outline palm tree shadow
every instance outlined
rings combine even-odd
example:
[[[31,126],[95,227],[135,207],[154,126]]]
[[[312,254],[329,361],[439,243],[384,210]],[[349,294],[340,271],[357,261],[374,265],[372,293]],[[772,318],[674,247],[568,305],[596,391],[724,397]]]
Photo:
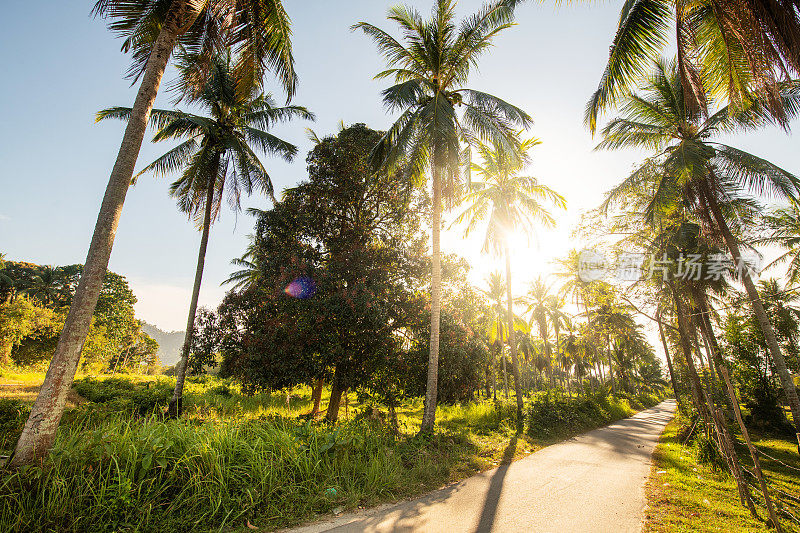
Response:
[[[491,531],[495,520],[505,478],[515,456],[519,435],[515,435],[511,440],[504,451],[500,466],[493,474],[483,507],[479,523],[476,529],[476,533],[483,533]]]

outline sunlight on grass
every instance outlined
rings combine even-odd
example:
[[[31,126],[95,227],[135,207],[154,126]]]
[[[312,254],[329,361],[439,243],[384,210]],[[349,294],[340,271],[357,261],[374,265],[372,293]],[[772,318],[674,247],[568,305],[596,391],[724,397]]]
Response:
[[[677,437],[678,423],[674,420],[669,423],[653,456],[653,469],[647,486],[648,506],[646,514],[645,532],[697,531],[702,532],[720,531],[748,533],[762,532],[767,529],[765,523],[753,519],[746,507],[740,505],[735,480],[725,472],[715,471],[698,462],[694,449],[680,444]],[[775,462],[762,457],[762,467],[775,497],[775,489],[779,489],[790,495],[800,495],[800,476]],[[792,443],[782,440],[770,439],[755,442],[758,448],[790,465],[800,468]],[[797,516],[800,511],[800,506],[778,493],[778,499],[784,501],[787,510]],[[782,515],[782,525],[787,532],[800,532],[800,528]],[[750,462],[745,449],[740,449],[739,456],[746,467]],[[761,500],[756,487],[750,490],[756,501]],[[766,509],[760,505],[759,513],[763,517],[767,516]]]

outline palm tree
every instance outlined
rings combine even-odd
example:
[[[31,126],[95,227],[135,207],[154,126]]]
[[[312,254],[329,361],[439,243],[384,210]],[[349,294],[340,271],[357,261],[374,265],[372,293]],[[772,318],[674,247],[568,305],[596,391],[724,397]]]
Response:
[[[514,233],[520,231],[527,235],[533,230],[534,223],[538,222],[548,229],[556,225],[551,214],[541,202],[546,201],[560,207],[565,207],[565,199],[548,187],[539,183],[535,177],[518,175],[529,160],[529,150],[540,142],[532,138],[520,142],[519,152],[511,153],[480,143],[478,149],[484,164],[474,164],[472,170],[484,180],[471,182],[468,191],[460,201],[468,206],[456,219],[455,223],[466,222],[465,237],[488,217],[488,221],[483,250],[501,254],[505,257],[507,309],[506,315],[509,334],[509,343],[514,370],[515,384],[519,420],[522,420],[522,396],[515,333],[513,325],[514,316],[511,286],[511,254],[509,240]]]
[[[618,303],[612,290],[607,287],[598,292],[590,321],[590,326],[597,331],[599,335],[604,341],[607,357],[612,392],[615,396],[617,392],[617,381],[615,376],[612,340],[632,334],[636,329],[636,324],[626,307]]]
[[[488,50],[499,33],[512,25],[515,0],[501,0],[486,4],[480,11],[457,25],[454,0],[437,0],[430,20],[425,20],[414,8],[399,6],[390,9],[388,19],[396,23],[404,34],[400,41],[374,25],[363,22],[353,25],[374,40],[390,67],[378,74],[377,79],[394,78],[395,84],[383,91],[384,105],[391,111],[401,111],[400,116],[389,129],[373,151],[373,164],[391,169],[403,169],[422,185],[427,171],[432,177],[432,221],[431,338],[424,412],[420,433],[433,432],[437,397],[438,365],[441,294],[440,233],[443,198],[449,206],[459,195],[460,168],[469,168],[470,150],[480,138],[506,150],[516,149],[518,143],[515,131],[529,127],[532,121],[524,111],[490,94],[467,88],[471,71],[480,56]]]
[[[246,290],[255,287],[261,277],[261,269],[258,263],[258,259],[255,255],[255,246],[251,243],[244,254],[239,258],[231,259],[231,264],[240,268],[226,279],[223,284],[233,283],[232,290],[236,291],[241,290]]]
[[[503,280],[502,275],[498,272],[492,272],[486,280],[487,290],[480,290],[489,301],[488,316],[486,317],[491,324],[489,331],[489,344],[493,354],[498,353],[502,360],[503,381],[506,400],[508,396],[507,370],[506,369],[505,358],[502,351],[503,344],[509,339],[509,334],[503,323],[503,319],[505,312],[503,308],[503,298],[507,292],[506,288],[506,284]]]
[[[223,199],[227,196],[232,209],[239,210],[241,194],[251,195],[254,191],[274,197],[272,180],[253,149],[291,161],[297,153],[297,147],[267,132],[273,125],[297,117],[313,120],[314,115],[302,107],[289,105],[277,107],[270,94],[261,93],[256,85],[247,92],[238,91],[235,67],[229,54],[212,58],[207,80],[200,92],[184,96],[189,102],[208,112],[207,116],[157,109],[152,110],[151,120],[158,130],[152,141],[186,139],[137,173],[136,178],[149,171],[161,177],[181,170],[181,177],[170,186],[170,194],[178,200],[180,210],[199,222],[202,233],[186,331],[180,359],[176,368],[176,385],[169,407],[170,416],[180,416],[182,409],[182,392],[187,371],[210,228],[219,215]],[[98,120],[113,118],[126,120],[132,109],[116,107],[98,112]],[[181,60],[179,67],[184,79],[193,67],[193,62]]]
[[[778,336],[787,342],[787,351],[795,360],[793,365],[795,371],[800,370],[800,354],[798,350],[797,338],[800,333],[800,308],[796,307],[800,304],[800,295],[781,286],[777,279],[773,278],[759,281],[759,291],[763,296],[767,312],[772,317],[774,326]]]
[[[800,13],[798,0],[709,0],[701,2],[690,2],[675,0],[630,0],[624,3],[608,60],[598,87],[587,105],[586,122],[593,134],[596,128],[598,115],[626,99],[628,93],[635,89],[653,61],[658,60],[666,49],[674,46],[677,50],[677,66],[685,95],[684,102],[691,111],[706,111],[709,103],[704,85],[708,86],[714,96],[725,97],[739,109],[752,104],[753,94],[761,95],[768,112],[786,128],[792,111],[779,96],[781,82],[800,72]]]
[[[764,217],[764,223],[770,232],[769,236],[756,241],[762,244],[773,244],[783,247],[786,251],[768,265],[767,269],[771,267],[788,261],[787,278],[789,283],[796,284],[800,279],[800,205],[792,201],[789,206],[776,209]]]
[[[545,303],[547,310],[548,317],[553,328],[555,339],[555,358],[560,364],[566,353],[562,350],[561,335],[561,330],[562,326],[569,327],[567,323],[569,316],[563,310],[564,303],[562,299],[558,294],[553,294]]]
[[[653,179],[653,167],[658,169],[655,175],[658,182],[652,199],[646,210],[647,217],[659,210],[665,211],[690,208],[710,238],[720,235],[736,265],[744,265],[739,242],[734,235],[730,218],[723,210],[727,199],[768,195],[780,199],[797,199],[800,183],[794,175],[759,157],[711,139],[716,134],[761,126],[767,121],[763,105],[756,101],[748,109],[735,111],[725,107],[705,118],[701,113],[690,111],[675,62],[658,61],[642,95],[630,95],[626,101],[621,118],[615,119],[602,130],[603,139],[598,148],[618,149],[632,147],[651,149],[658,154],[645,162],[608,195],[604,208],[622,199],[633,190],[641,190],[643,182]],[[800,401],[773,328],[748,269],[743,267],[741,278],[779,374],[795,420],[800,420]],[[797,112],[800,108],[800,88],[791,85],[781,93],[785,108]],[[707,94],[707,100],[713,104],[712,97]]]
[[[24,285],[23,292],[45,306],[56,305],[64,295],[65,290],[63,270],[59,267],[55,267],[48,265],[38,270],[34,276]]]
[[[239,59],[236,65],[242,91],[259,83],[266,70],[271,69],[277,74],[289,97],[295,93],[296,77],[291,47],[290,21],[279,0],[98,0],[92,9],[95,15],[112,20],[108,27],[124,39],[122,49],[133,54],[130,76],[141,81],[102,203],[80,281],[42,387],[9,462],[15,466],[31,463],[44,457],[50,450],[59,424],[105,276],[123,206],[159,86],[173,50],[177,45],[195,54],[198,60],[195,78],[200,78],[214,53],[222,47],[233,47]]]
[[[526,312],[530,314],[530,320],[531,330],[534,323],[537,325],[543,345],[543,351],[542,355],[547,364],[546,368],[549,368],[549,377],[551,386],[553,386],[552,359],[552,352],[549,340],[548,321],[550,316],[548,303],[552,296],[550,292],[551,288],[541,277],[533,281],[530,286],[527,294],[524,299],[528,306]]]

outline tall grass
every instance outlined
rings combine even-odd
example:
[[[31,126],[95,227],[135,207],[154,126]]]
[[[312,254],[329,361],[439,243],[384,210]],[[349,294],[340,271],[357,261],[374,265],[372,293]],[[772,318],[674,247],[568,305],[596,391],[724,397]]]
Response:
[[[17,531],[113,531],[124,529],[159,531],[191,530],[266,517],[279,517],[271,525],[290,523],[314,513],[329,511],[333,507],[389,495],[403,486],[404,460],[409,460],[382,429],[366,423],[350,423],[334,428],[300,425],[280,419],[239,419],[201,423],[189,420],[163,422],[153,418],[138,422],[120,417],[93,428],[76,424],[60,434],[49,461],[43,466],[5,473],[0,488],[0,524]]]
[[[350,418],[333,427],[322,422],[305,421],[300,415],[311,409],[310,390],[298,387],[293,394],[278,393],[243,396],[236,385],[210,377],[198,377],[187,382],[186,416],[179,420],[163,420],[160,416],[173,383],[167,378],[131,379],[127,378],[81,379],[75,389],[85,401],[66,413],[52,453],[43,465],[0,472],[0,531],[202,531],[245,527],[248,522],[264,529],[294,524],[316,514],[417,494],[500,461],[516,428],[516,405],[510,402],[484,402],[440,407],[437,414],[440,432],[431,439],[414,437],[423,408],[420,400],[410,400],[398,409],[403,436],[394,436],[379,419],[363,419],[357,414],[364,406],[351,409]],[[528,435],[540,440],[582,431],[631,414],[633,408],[656,403],[657,398],[611,400],[604,397],[578,398],[541,393],[528,400]],[[19,403],[9,406],[5,426],[17,430],[24,413],[16,415]]]

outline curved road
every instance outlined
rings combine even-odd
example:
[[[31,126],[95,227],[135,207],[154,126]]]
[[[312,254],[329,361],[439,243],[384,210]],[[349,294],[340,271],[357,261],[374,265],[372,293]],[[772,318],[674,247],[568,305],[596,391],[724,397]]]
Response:
[[[513,463],[474,476],[431,493],[421,498],[338,517],[292,530],[293,533],[405,532],[445,533],[508,532],[641,532],[646,501],[644,487],[650,471],[650,457],[661,433],[675,411],[675,401],[669,400],[631,417],[541,450]]]

